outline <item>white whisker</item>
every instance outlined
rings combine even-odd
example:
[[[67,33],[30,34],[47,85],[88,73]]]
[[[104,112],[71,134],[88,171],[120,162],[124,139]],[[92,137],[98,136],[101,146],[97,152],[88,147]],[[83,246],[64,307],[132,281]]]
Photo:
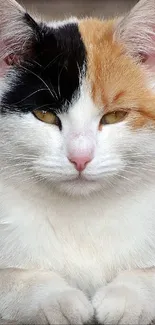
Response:
[[[24,70],[29,72],[41,81],[45,86],[47,90],[48,90],[52,97],[53,97],[53,94],[58,100],[58,98],[55,91],[52,92],[52,91],[46,82],[38,75],[36,73],[25,67],[21,66],[23,69]]]

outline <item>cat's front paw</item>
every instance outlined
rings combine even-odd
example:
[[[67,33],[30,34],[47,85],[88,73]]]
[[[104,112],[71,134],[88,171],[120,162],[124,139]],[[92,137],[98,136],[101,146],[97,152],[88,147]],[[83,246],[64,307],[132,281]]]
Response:
[[[68,285],[65,280],[58,275],[52,272],[20,270],[14,270],[4,271],[3,278],[4,288],[2,292],[0,292],[0,324],[6,324],[42,325],[62,325],[75,324],[82,325],[91,321],[94,313],[94,311],[91,303],[82,291],[79,290]],[[1,276],[0,281],[2,278],[2,271]]]
[[[66,290],[60,293],[56,293],[43,303],[42,302],[41,309],[42,309],[47,320],[47,324],[57,325],[60,324],[66,324],[64,325],[73,324],[83,324],[88,322],[92,320],[93,314],[93,308],[91,304],[87,298],[80,290],[72,289],[70,290]]]
[[[95,311],[95,317],[99,324],[110,325],[117,325],[115,324],[124,325],[146,325],[151,323],[155,316],[155,303],[151,297],[148,293],[147,287],[145,283],[141,283],[141,280],[136,276],[128,274],[124,272],[122,277],[118,276],[114,281],[106,286],[101,288],[95,295],[92,301],[93,306]]]

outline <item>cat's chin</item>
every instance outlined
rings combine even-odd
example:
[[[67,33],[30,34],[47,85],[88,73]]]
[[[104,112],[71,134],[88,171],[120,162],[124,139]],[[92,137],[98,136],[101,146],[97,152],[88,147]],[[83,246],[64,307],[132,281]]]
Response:
[[[83,179],[77,178],[77,179],[70,181],[66,181],[61,183],[61,184],[59,183],[58,187],[61,192],[70,196],[82,196],[86,197],[95,192],[99,192],[102,188],[101,184],[95,181],[89,181],[85,179]]]

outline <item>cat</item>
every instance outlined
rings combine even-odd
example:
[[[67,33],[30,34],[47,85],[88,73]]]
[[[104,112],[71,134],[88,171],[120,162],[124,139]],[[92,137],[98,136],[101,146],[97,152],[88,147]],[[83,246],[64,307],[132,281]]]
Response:
[[[95,18],[78,19],[73,17],[67,20],[47,23],[33,17],[23,8],[13,0],[1,0],[0,5],[0,324],[83,324],[93,321],[103,324],[148,324],[155,319],[155,117],[155,0],[140,0],[132,10],[123,17],[107,20],[99,20]]]

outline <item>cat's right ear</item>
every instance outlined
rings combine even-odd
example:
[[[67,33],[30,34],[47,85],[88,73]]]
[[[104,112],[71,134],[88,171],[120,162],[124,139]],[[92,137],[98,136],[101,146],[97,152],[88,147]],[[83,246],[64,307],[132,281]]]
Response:
[[[9,66],[17,64],[25,57],[29,57],[33,49],[34,39],[38,38],[38,31],[39,29],[37,24],[31,16],[14,0],[0,0],[0,76],[5,75],[6,72]]]

